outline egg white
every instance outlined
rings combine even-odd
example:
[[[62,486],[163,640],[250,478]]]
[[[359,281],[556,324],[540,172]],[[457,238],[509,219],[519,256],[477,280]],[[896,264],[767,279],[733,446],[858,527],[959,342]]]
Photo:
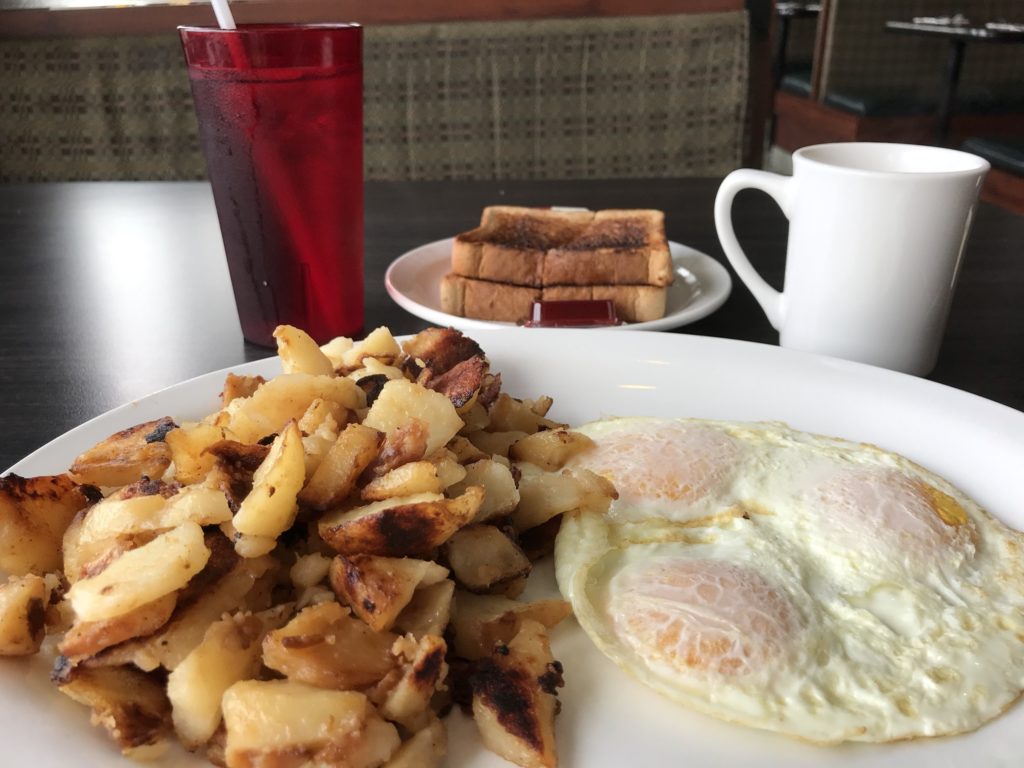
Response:
[[[580,427],[596,444],[569,465],[604,473],[621,490],[606,516],[573,514],[564,519],[555,550],[556,576],[580,623],[601,650],[634,677],[676,701],[713,716],[822,743],[892,740],[969,732],[1007,709],[1024,688],[1024,536],[1001,524],[947,482],[901,456],[872,446],[798,432],[780,424],[746,424],[692,420],[614,419]]]

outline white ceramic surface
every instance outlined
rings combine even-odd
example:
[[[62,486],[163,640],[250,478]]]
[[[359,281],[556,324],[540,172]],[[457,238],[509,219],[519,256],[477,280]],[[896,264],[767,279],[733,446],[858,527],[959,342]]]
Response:
[[[1020,502],[1020,467],[1024,465],[1024,413],[928,381],[877,368],[764,345],[687,335],[505,328],[473,333],[502,375],[505,391],[522,396],[552,395],[552,416],[575,424],[607,415],[651,415],[785,421],[798,428],[870,442],[898,451],[947,477],[1004,521],[1024,528],[1024,506]],[[554,632],[553,649],[566,667],[557,735],[562,765],[568,768],[779,766],[790,768],[1008,768],[1019,765],[1024,749],[1024,707],[1019,703],[1004,716],[972,734],[953,738],[894,744],[820,748],[693,714],[639,685],[601,656],[571,618]],[[5,746],[0,764],[41,768],[76,766],[128,766],[100,731],[89,726],[86,710],[59,695],[48,683],[46,663],[0,660],[0,735]],[[107,413],[55,440],[11,469],[25,475],[62,471],[77,453],[115,430],[158,416],[196,417],[217,408],[224,374],[216,371]],[[504,768],[510,765],[483,749],[471,723],[457,713],[449,718],[451,741],[447,765],[460,768]],[[550,567],[540,567],[531,578],[531,593],[551,593],[554,588]],[[271,375],[281,370],[275,358],[232,368],[237,372]],[[200,766],[201,760],[177,752],[159,765]]]
[[[464,331],[502,327],[513,327],[511,323],[479,320],[451,315],[441,310],[439,291],[440,281],[450,270],[451,238],[419,247],[402,255],[389,266],[385,278],[386,289],[394,301],[410,313],[433,323],[451,326]],[[669,241],[676,280],[667,292],[665,317],[652,321],[615,326],[614,330],[661,330],[675,328],[695,321],[713,312],[726,300],[731,290],[731,279],[727,270],[713,258],[686,246]]]
[[[839,143],[806,147],[794,153],[792,178],[750,169],[732,172],[722,183],[716,200],[715,219],[723,250],[780,335],[781,346],[833,355],[923,376],[934,367],[981,183],[990,164],[976,156],[959,151],[925,146],[872,143]],[[731,204],[736,193],[743,188],[757,188],[774,197],[790,221],[784,293],[774,290],[756,273],[737,242],[731,222]]]

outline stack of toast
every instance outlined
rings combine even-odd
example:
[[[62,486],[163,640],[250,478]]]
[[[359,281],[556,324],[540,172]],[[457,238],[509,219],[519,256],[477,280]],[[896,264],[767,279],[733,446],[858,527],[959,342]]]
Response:
[[[490,205],[483,213],[479,227],[456,236],[452,250],[451,271],[441,282],[441,308],[449,314],[485,320],[523,322],[530,318],[533,301],[610,299],[620,321],[643,322],[664,317],[667,288],[673,281],[673,267],[664,229],[664,214],[656,210],[563,210]]]

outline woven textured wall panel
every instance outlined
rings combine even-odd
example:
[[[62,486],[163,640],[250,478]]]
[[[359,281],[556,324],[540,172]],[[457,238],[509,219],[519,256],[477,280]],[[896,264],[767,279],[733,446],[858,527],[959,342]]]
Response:
[[[365,29],[365,178],[389,180],[661,177],[724,174],[740,164],[747,85],[747,25],[744,13],[619,18],[401,25]],[[0,181],[115,179],[198,179],[205,175],[185,67],[176,33],[155,36],[0,41]]]

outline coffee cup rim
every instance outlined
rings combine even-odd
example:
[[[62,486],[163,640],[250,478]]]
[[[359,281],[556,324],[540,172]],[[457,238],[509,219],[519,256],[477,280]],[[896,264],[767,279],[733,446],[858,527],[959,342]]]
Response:
[[[989,170],[990,163],[980,156],[957,149],[924,145],[887,142],[833,142],[813,145],[798,149],[793,153],[794,167],[799,163],[806,163],[839,172],[872,177],[889,177],[896,179],[976,176]],[[888,153],[891,162],[895,152],[923,157],[929,156],[945,158],[946,164],[955,159],[958,167],[943,167],[933,170],[926,167],[888,168],[877,167]],[[853,153],[860,153],[864,160],[860,165],[852,159]],[[845,152],[845,162],[836,157],[828,158],[821,155],[843,156]]]

